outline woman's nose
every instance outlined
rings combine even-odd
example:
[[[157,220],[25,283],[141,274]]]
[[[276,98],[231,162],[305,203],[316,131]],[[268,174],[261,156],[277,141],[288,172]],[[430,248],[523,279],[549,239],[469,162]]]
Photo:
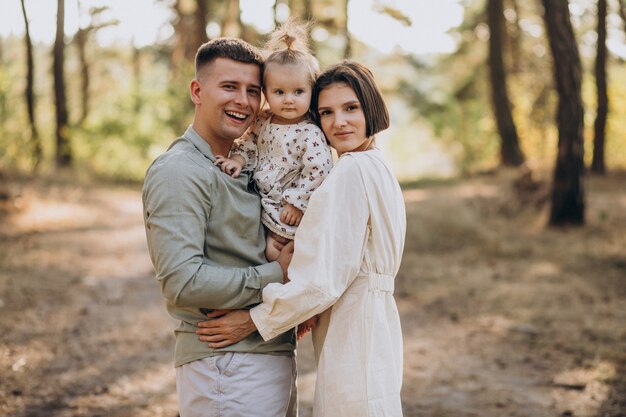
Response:
[[[337,115],[335,118],[335,125],[338,127],[342,127],[346,125],[347,123],[346,119],[340,115]]]

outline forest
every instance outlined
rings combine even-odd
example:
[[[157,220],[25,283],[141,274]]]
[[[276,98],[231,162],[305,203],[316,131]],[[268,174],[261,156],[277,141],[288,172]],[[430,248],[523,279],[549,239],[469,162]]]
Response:
[[[172,357],[174,323],[166,314],[146,249],[140,190],[146,169],[190,123],[194,109],[188,94],[195,52],[206,41],[220,36],[237,37],[263,48],[270,32],[292,16],[311,23],[311,46],[322,68],[348,58],[370,67],[390,108],[391,127],[376,139],[403,187],[408,225],[405,253],[395,289],[405,336],[403,403],[405,416],[443,417],[556,416],[616,417],[626,415],[626,87],[626,0],[441,0],[132,0],[3,0],[0,10],[0,157],[0,416],[177,416]],[[298,347],[300,416],[310,416],[315,370],[309,336]]]

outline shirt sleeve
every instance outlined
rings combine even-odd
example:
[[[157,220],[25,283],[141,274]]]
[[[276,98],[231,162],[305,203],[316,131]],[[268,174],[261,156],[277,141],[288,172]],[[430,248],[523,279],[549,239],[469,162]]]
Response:
[[[303,166],[300,175],[287,187],[283,190],[283,199],[288,203],[294,206],[304,212],[307,208],[311,194],[317,189],[328,175],[332,167],[332,155],[330,149],[322,132],[317,126],[311,124],[306,126],[300,134],[299,142],[304,146],[304,151],[302,157]]]
[[[242,268],[224,266],[219,267],[206,263],[204,253],[204,238],[209,218],[212,190],[206,188],[208,183],[197,179],[207,175],[201,167],[188,162],[182,170],[180,164],[169,163],[153,165],[149,170],[143,187],[144,218],[149,251],[163,295],[169,304],[179,307],[197,308],[202,307],[218,309],[227,308],[241,308],[260,302],[262,288],[272,282],[282,282],[282,270],[277,262]]]
[[[267,119],[259,116],[251,126],[246,131],[243,136],[234,142],[230,152],[229,156],[238,155],[242,157],[245,161],[245,165],[243,169],[247,171],[253,171],[256,167],[258,163],[258,151],[257,142],[263,122]]]
[[[269,284],[263,291],[263,303],[251,309],[251,317],[264,340],[269,340],[311,317],[324,311],[335,303],[358,275],[364,254],[368,237],[369,219],[369,207],[362,175],[355,159],[348,154],[341,158],[330,175],[312,197],[308,208],[296,233],[294,255],[289,270],[290,282],[284,285],[278,284]]]

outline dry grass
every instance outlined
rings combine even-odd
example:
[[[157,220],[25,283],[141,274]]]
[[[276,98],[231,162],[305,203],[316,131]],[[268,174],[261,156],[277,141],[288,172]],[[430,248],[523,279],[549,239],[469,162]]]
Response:
[[[403,395],[406,416],[434,417],[569,416],[626,416],[626,191],[624,174],[588,179],[588,225],[582,229],[546,230],[546,184],[517,182],[517,173],[511,171],[457,182],[406,189],[408,227],[404,264],[397,279],[397,298],[402,316],[405,342],[405,379]],[[154,281],[145,246],[139,193],[137,189],[4,180],[7,198],[2,199],[0,211],[0,416],[177,416],[171,353],[173,322],[167,316]],[[309,417],[314,375],[309,339],[299,349],[302,416]]]

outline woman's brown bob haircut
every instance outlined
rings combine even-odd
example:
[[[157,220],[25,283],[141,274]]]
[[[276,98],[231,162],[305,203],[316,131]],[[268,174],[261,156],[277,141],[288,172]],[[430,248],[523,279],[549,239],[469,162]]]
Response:
[[[356,95],[364,112],[366,124],[366,136],[370,137],[383,130],[389,127],[389,114],[381,93],[376,84],[372,74],[366,67],[356,62],[345,61],[329,68],[322,73],[317,79],[313,89],[310,108],[314,121],[321,127],[320,116],[318,110],[319,96],[321,91],[333,84],[341,83],[346,84],[352,88]]]

